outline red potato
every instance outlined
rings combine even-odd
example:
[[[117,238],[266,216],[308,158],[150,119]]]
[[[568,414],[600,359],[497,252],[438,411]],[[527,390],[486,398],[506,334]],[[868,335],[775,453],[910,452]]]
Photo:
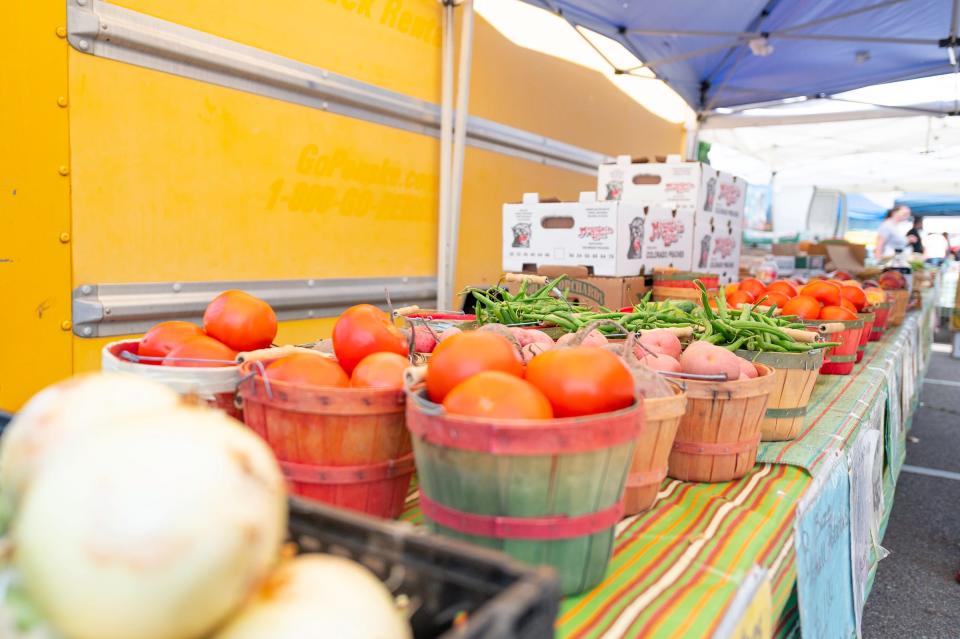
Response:
[[[679,339],[674,333],[667,329],[655,329],[642,333],[638,340],[640,344],[651,352],[667,355],[674,359],[680,358],[682,347]]]
[[[679,361],[667,354],[659,353],[658,354],[648,355],[640,359],[640,363],[653,370],[679,373],[682,369]]]
[[[554,340],[542,331],[535,329],[529,329],[517,327],[511,327],[508,329],[522,347],[524,347],[530,344],[537,343],[552,347],[555,345]]]
[[[704,341],[695,341],[681,354],[680,361],[683,372],[701,375],[725,375],[727,380],[737,380],[741,373],[739,362],[740,358],[724,348],[710,344]]]
[[[432,353],[438,343],[438,339],[429,328],[423,325],[417,325],[413,326],[414,345],[415,352],[420,353]]]
[[[583,339],[579,346],[590,347],[604,347],[608,342],[607,338],[600,331],[595,329]],[[574,333],[567,333],[557,339],[556,346],[570,346],[576,336]]]

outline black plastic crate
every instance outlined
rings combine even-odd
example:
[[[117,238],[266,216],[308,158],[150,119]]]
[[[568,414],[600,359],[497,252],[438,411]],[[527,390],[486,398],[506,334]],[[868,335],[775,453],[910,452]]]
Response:
[[[347,557],[364,565],[377,575],[395,595],[406,595],[413,614],[411,620],[415,639],[538,639],[554,637],[554,624],[559,604],[559,584],[554,571],[547,567],[529,567],[498,552],[434,535],[406,523],[381,520],[344,510],[292,498],[290,502],[290,535],[302,552],[324,552]]]

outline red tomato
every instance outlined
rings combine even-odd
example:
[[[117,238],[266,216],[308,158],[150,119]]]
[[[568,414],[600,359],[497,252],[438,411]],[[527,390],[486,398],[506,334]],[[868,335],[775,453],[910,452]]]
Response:
[[[547,398],[539,389],[529,382],[513,375],[499,371],[485,371],[472,376],[456,385],[444,398],[443,405],[448,414],[497,419],[549,419],[553,417],[553,410]]]
[[[856,307],[851,302],[844,298],[841,298],[839,306],[846,309],[856,313],[857,311]]]
[[[196,325],[185,321],[166,321],[158,324],[149,330],[140,341],[137,355],[149,357],[165,357],[171,350],[190,339],[204,335],[203,329]],[[160,363],[151,361],[146,363]]]
[[[793,315],[806,320],[814,320],[819,318],[821,307],[820,302],[815,298],[802,294],[793,298],[781,308],[782,314],[786,316]]]
[[[388,314],[372,305],[360,304],[347,309],[337,320],[334,326],[332,335],[334,351],[340,364],[349,375],[360,361],[368,355],[378,352],[391,352],[402,356],[408,353],[409,345],[403,334],[392,322]]]
[[[766,294],[766,298],[762,303],[763,305],[772,306],[776,306],[782,309],[791,299],[786,295],[776,291],[769,291]]]
[[[815,298],[823,304],[828,306],[833,305],[839,305],[841,297],[841,288],[839,284],[823,280],[816,280],[803,287],[801,294]]]
[[[725,298],[729,298],[733,294],[740,290],[739,287],[739,283],[736,282],[728,284],[724,287],[724,294]]]
[[[848,309],[841,306],[825,306],[820,313],[819,319],[826,320],[836,320],[849,321],[858,319],[856,313]]]
[[[237,290],[228,290],[217,296],[207,307],[204,313],[203,322],[207,334],[237,351],[250,351],[268,347],[272,344],[277,332],[277,317],[269,304],[247,293]]]
[[[740,304],[752,304],[756,299],[750,292],[741,290],[727,296],[726,300],[729,306],[736,307]]]
[[[280,358],[267,365],[265,371],[267,379],[271,382],[283,382],[303,386],[326,387],[349,387],[349,379],[338,363],[331,359],[323,356],[306,353],[295,353]]]
[[[406,357],[390,352],[371,353],[358,363],[351,374],[350,383],[351,387],[402,390],[404,383],[404,372],[411,364]]]
[[[526,379],[543,392],[550,402],[557,417],[569,417],[609,412],[628,407],[635,401],[635,394],[633,377],[623,360],[607,350],[588,347],[574,347],[549,350],[533,358],[527,366]]]
[[[789,298],[794,297],[799,294],[799,290],[797,286],[788,280],[777,280],[769,285],[766,290],[769,292],[777,292],[782,294]]]
[[[428,394],[431,400],[438,403],[442,402],[448,393],[461,382],[478,373],[490,370],[496,370],[521,378],[524,372],[522,360],[516,348],[503,336],[488,331],[471,331],[458,334],[440,343],[431,355],[426,374],[426,383]]]
[[[753,278],[746,278],[739,283],[739,292],[746,292],[752,295],[754,300],[759,299],[766,290],[766,286],[759,279]]]
[[[169,351],[162,363],[165,366],[190,367],[209,367],[228,366],[234,364],[238,353],[220,341],[206,335],[199,335],[188,340]],[[184,359],[189,360],[216,360],[214,361],[179,361]]]
[[[842,287],[841,291],[842,301],[850,302],[857,312],[861,311],[867,304],[867,297],[863,290],[856,286],[850,285]]]

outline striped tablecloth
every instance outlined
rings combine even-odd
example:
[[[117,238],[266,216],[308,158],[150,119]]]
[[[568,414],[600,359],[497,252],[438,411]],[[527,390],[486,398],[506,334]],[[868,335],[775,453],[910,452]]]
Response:
[[[897,378],[894,370],[911,349],[928,349],[930,312],[912,314],[902,326],[889,332],[883,341],[869,345],[865,359],[850,376],[822,376],[818,381],[802,436],[792,442],[764,444],[753,472],[739,481],[715,484],[686,483],[668,479],[662,483],[659,501],[650,512],[623,520],[617,528],[616,544],[605,580],[592,591],[563,601],[558,619],[558,638],[711,637],[730,607],[745,576],[755,564],[769,570],[774,627],[778,636],[794,636],[798,627],[795,584],[796,576],[793,530],[796,505],[820,468],[829,449],[852,444],[861,422],[878,401],[888,401],[888,380]],[[885,470],[884,482],[892,499],[895,475],[903,456],[902,439],[888,443],[887,456],[898,460]],[[419,524],[424,523],[414,491],[401,518]]]

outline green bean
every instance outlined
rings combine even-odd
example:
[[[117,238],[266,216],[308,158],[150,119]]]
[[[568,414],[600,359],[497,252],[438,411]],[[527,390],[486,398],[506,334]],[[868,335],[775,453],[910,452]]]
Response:
[[[731,351],[735,351],[741,347],[744,343],[750,339],[750,336],[742,336],[724,347]]]
[[[717,345],[724,340],[723,334],[716,333],[702,340],[714,345]]]

